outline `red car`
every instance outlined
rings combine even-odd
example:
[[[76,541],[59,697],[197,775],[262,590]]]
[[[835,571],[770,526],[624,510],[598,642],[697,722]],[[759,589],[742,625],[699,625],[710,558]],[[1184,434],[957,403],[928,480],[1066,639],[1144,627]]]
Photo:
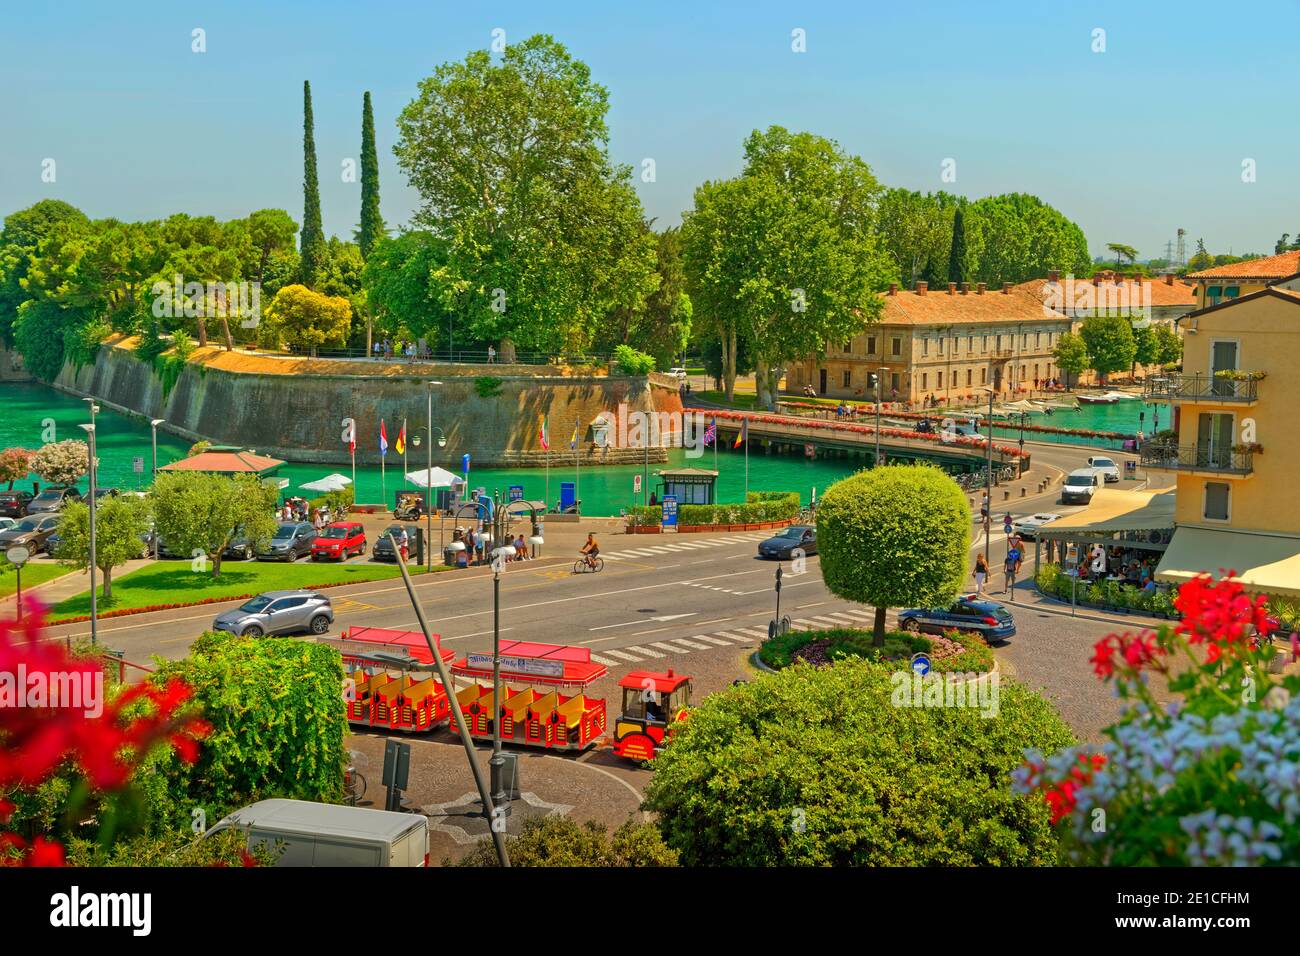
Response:
[[[336,522],[327,526],[316,538],[311,547],[311,560],[330,558],[341,561],[353,555],[365,554],[367,542],[363,526],[356,522]]]

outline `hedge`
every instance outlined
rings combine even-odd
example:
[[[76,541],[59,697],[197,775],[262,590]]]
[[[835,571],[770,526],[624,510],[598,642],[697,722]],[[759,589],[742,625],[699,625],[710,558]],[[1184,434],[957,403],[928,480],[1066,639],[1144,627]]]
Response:
[[[849,657],[864,659],[885,666],[891,671],[899,669],[900,663],[916,652],[930,653],[933,649],[933,642],[928,636],[901,631],[887,632],[884,648],[873,647],[871,631],[849,627],[802,631],[795,631],[764,641],[758,653],[764,664],[777,669],[792,665],[796,652],[807,645],[821,641],[830,641],[826,654],[832,662]],[[931,671],[937,673],[986,673],[992,670],[994,661],[992,652],[978,636],[950,630],[943,636],[960,644],[966,649],[962,652],[948,657],[931,659]]]
[[[1034,582],[1041,591],[1064,601],[1122,610],[1129,610],[1173,619],[1179,616],[1174,605],[1177,588],[1161,589],[1150,592],[1105,579],[1093,582],[1084,581],[1073,587],[1073,579],[1054,563],[1048,563],[1039,569]]]
[[[683,504],[678,506],[678,526],[690,526],[745,524],[792,520],[798,517],[801,507],[801,500],[798,492],[756,492],[750,491],[746,503],[716,504],[711,505]],[[662,506],[638,506],[627,511],[628,527],[662,524]]]
[[[678,851],[683,865],[909,865],[913,866],[1052,865],[1058,860],[1057,843],[1044,800],[1012,794],[1007,780],[1028,747],[1051,754],[1073,743],[1073,734],[1045,698],[1010,680],[999,680],[996,714],[986,717],[978,707],[894,706],[894,679],[886,669],[862,660],[846,659],[823,669],[800,664],[706,697],[679,726],[673,741],[657,759],[643,808],[656,814],[667,845]]]

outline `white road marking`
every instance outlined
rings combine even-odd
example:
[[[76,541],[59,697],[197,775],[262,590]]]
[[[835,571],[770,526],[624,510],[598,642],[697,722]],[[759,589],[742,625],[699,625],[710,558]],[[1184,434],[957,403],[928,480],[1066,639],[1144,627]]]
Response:
[[[679,639],[672,639],[669,643],[677,645],[683,645],[689,649],[698,650],[706,650],[710,649],[708,645],[700,644],[688,639],[683,638]],[[680,646],[677,648],[680,652]]]
[[[650,646],[671,652],[679,654],[683,652],[683,648],[676,647],[666,643],[658,642],[654,642]]]
[[[618,662],[594,653],[590,655],[590,660],[606,666],[615,666]]]
[[[604,653],[621,659],[626,661],[639,662],[644,659],[638,655],[621,650],[607,649]]]
[[[640,646],[632,646],[625,649],[631,652],[638,653],[648,658],[663,658],[665,654]]]
[[[719,638],[708,635],[702,635],[698,634],[692,636],[692,640],[700,640],[719,646],[729,646],[729,642]]]

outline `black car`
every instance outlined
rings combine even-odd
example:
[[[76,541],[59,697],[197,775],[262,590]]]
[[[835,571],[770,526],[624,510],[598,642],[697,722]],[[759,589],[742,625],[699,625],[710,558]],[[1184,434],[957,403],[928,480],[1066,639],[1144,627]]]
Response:
[[[257,553],[256,545],[244,535],[242,528],[237,528],[222,553],[223,559],[244,560],[253,560]]]
[[[758,557],[786,560],[794,559],[796,549],[804,555],[817,554],[816,532],[814,527],[809,525],[793,525],[786,528],[779,534],[758,544]]]
[[[27,513],[27,506],[35,496],[29,491],[9,490],[0,492],[0,516],[19,518],[24,517]]]
[[[51,487],[43,490],[28,502],[27,509],[27,514],[38,514],[53,513],[59,511],[69,502],[82,500],[82,496],[77,489],[69,487]]]
[[[910,609],[899,612],[898,619],[901,628],[914,633],[923,631],[933,633],[955,630],[979,634],[989,643],[1004,641],[1015,635],[1016,630],[1012,614],[1003,606],[995,602],[980,600],[970,597],[960,597],[949,606],[924,609]]]
[[[372,549],[372,559],[383,561],[396,561],[396,555],[389,534],[394,534],[400,542],[401,534],[405,531],[408,537],[408,554],[414,549],[414,534],[407,530],[403,525],[395,524],[386,528],[376,539]]]
[[[310,554],[312,542],[316,539],[317,533],[312,524],[305,522],[282,522],[265,549],[258,552],[257,559],[264,561],[282,561],[293,562],[298,558]]]

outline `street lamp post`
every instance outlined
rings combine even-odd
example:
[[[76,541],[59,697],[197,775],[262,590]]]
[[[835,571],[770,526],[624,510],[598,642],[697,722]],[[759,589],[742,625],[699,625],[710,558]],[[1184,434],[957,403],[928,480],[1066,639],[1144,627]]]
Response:
[[[166,421],[162,419],[152,419],[151,424],[152,466],[152,481],[156,483],[157,471],[157,427]],[[151,537],[151,541],[153,549],[153,557],[155,561],[159,560],[159,549],[157,528],[155,523]]]
[[[494,494],[491,528],[493,549],[492,554],[493,586],[493,701],[494,705],[493,734],[493,751],[489,763],[493,808],[504,816],[509,816],[511,811],[510,795],[506,791],[503,771],[506,761],[502,749],[501,726],[501,701],[500,606],[499,599],[501,574],[507,558],[516,552],[512,545],[502,543],[508,525],[507,508],[502,504],[498,489]]]
[[[90,591],[90,629],[92,645],[97,644],[96,548],[96,443],[95,439],[96,427],[93,423],[93,416],[98,407],[91,403],[92,423],[79,426],[88,434],[89,511],[88,564]]]
[[[989,410],[986,428],[985,440],[987,449],[986,464],[986,480],[985,499],[987,503],[986,513],[983,517],[984,525],[985,547],[984,552],[986,557],[991,554],[990,535],[992,504],[993,446],[991,432],[995,389],[985,386],[981,388],[989,394]]]

